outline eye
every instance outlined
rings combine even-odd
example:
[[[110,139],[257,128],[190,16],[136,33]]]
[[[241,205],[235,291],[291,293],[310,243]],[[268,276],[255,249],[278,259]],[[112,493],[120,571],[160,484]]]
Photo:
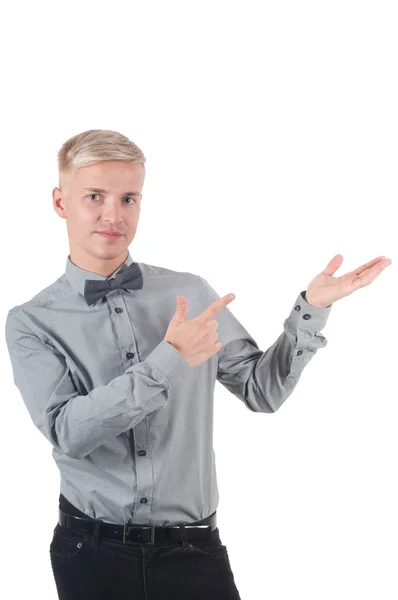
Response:
[[[94,194],[90,194],[87,196],[91,199],[92,196],[99,196],[99,194],[96,194],[92,193]],[[130,196],[126,197],[125,198],[125,199],[129,198],[133,200],[135,203],[136,201],[136,199],[134,197]],[[130,204],[132,203],[127,203]]]

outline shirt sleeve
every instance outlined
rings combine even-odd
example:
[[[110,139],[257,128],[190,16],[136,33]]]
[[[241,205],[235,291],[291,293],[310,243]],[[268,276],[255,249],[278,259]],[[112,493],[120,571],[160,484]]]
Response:
[[[320,332],[326,324],[332,305],[326,308],[312,306],[305,300],[305,290],[298,295],[288,317],[284,320],[283,331],[274,343],[265,351],[260,350],[255,340],[226,306],[215,317],[219,324],[217,331],[218,339],[222,344],[220,351],[215,355],[218,359],[217,372],[217,380],[244,403],[249,410],[268,413],[277,411],[290,395],[299,381],[302,371],[318,350],[327,345],[327,340]],[[221,297],[205,279],[201,277],[208,305]]]
[[[79,395],[73,382],[65,358],[53,345],[49,345],[31,330],[18,313],[9,311],[6,321],[5,336],[12,367],[14,381],[28,410],[34,424],[59,452],[74,458],[82,458],[110,439],[133,427],[154,410],[162,407],[168,402],[171,390],[191,367],[185,360],[182,354],[166,341],[162,340],[144,361],[128,367],[125,372],[105,385],[96,387],[86,395]]]

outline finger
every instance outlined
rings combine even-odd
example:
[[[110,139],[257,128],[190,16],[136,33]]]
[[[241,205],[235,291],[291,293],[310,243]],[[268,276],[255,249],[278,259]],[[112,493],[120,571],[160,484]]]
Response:
[[[386,256],[382,256],[376,258],[352,271],[345,274],[345,275],[341,276],[341,280],[346,281],[344,280],[351,281],[357,278],[362,275],[362,276],[366,275],[366,271],[372,267],[384,261]]]
[[[217,330],[219,324],[217,320],[214,319],[207,322],[206,325],[211,329]]]
[[[197,317],[196,320],[206,324],[208,322],[226,306],[235,299],[235,295],[232,293],[220,298],[214,302]]]
[[[380,268],[380,263],[370,268],[363,271],[361,275],[356,277],[352,282],[355,289],[358,289],[359,287],[363,287],[371,283],[376,277],[380,275],[382,271],[386,268],[387,264]],[[380,261],[383,262],[385,261]]]
[[[385,256],[379,256],[371,261],[359,267],[353,271],[352,270],[352,274],[359,275],[364,271],[378,263],[386,258]]]

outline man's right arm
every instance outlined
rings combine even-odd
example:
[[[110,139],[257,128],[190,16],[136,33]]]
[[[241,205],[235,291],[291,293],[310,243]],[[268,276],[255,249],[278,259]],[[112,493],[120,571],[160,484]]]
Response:
[[[96,387],[86,395],[79,395],[69,373],[69,369],[64,356],[54,347],[47,344],[30,330],[17,313],[10,310],[6,319],[5,336],[12,367],[15,382],[34,424],[58,451],[74,458],[84,457],[109,440],[135,426],[145,417],[168,402],[171,390],[191,367],[180,352],[163,339],[144,361],[127,368],[125,372],[105,385]]]

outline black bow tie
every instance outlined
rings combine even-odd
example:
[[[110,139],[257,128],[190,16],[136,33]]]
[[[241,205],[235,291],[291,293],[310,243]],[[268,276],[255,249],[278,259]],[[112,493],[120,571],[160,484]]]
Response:
[[[133,262],[131,265],[120,272],[113,278],[105,280],[97,280],[87,279],[85,282],[84,295],[88,305],[95,304],[100,299],[104,297],[109,291],[121,288],[130,289],[141,289],[143,285],[143,278],[141,270],[137,263]]]

